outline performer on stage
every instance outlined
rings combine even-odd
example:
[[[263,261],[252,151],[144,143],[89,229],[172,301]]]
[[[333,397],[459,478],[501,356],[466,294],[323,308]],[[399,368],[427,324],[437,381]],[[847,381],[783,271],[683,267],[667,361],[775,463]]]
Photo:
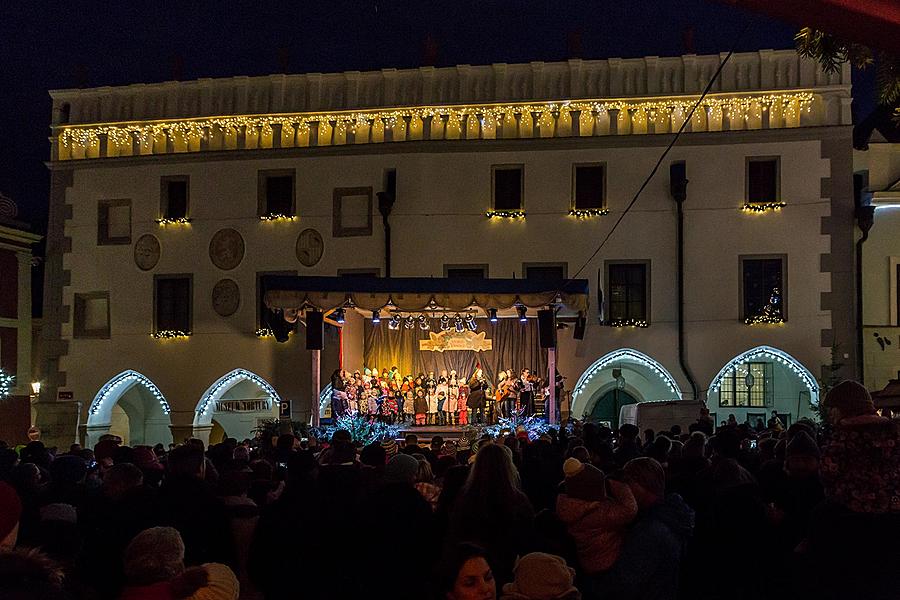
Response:
[[[454,424],[458,424],[458,413],[460,409],[459,397],[460,383],[455,370],[451,370],[448,379],[448,394],[451,414],[451,418]]]
[[[472,412],[473,423],[484,424],[484,415],[486,399],[487,382],[484,376],[483,371],[480,367],[476,367],[475,371],[468,383],[469,392],[467,400],[467,406]]]
[[[515,413],[516,403],[518,395],[517,384],[517,380],[512,375],[512,370],[501,371],[500,377],[502,378],[498,384],[498,393],[502,409],[502,413],[505,418],[513,418]]]
[[[519,402],[523,408],[525,416],[532,416],[535,412],[534,399],[535,381],[531,374],[530,369],[522,369],[521,375],[519,379],[520,383]]]
[[[426,415],[428,411],[428,403],[424,389],[420,387],[416,389],[414,401],[415,423],[418,426],[424,426],[426,423]]]

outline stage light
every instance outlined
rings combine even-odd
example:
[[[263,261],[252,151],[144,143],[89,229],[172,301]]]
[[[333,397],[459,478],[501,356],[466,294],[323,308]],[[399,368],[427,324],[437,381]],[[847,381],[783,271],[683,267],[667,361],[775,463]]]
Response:
[[[336,323],[341,324],[345,324],[345,312],[343,308],[339,308],[334,311],[334,314]]]
[[[430,327],[428,320],[425,315],[420,315],[418,319],[420,329],[424,331],[424,330],[428,330]]]
[[[526,322],[527,320],[526,314],[528,309],[523,305],[517,305],[516,308],[520,322]]]
[[[415,319],[413,316],[409,316],[405,318],[404,327],[407,329],[413,329],[415,326]]]
[[[440,325],[441,331],[446,331],[450,329],[450,320],[448,315],[444,314],[441,318],[440,321]]]
[[[474,314],[469,314],[466,318],[466,326],[472,331],[477,331],[477,326],[476,320]]]
[[[464,329],[463,321],[461,317],[457,314],[454,321],[455,321],[455,327],[456,331],[461,333]]]
[[[489,311],[489,321],[492,323],[497,323],[498,321],[497,309],[495,308],[490,308]]]
[[[381,322],[380,315],[380,311],[376,309],[372,311],[372,321],[373,325],[381,324],[379,323]]]
[[[401,322],[401,317],[398,315],[392,315],[389,319],[388,325],[390,330],[396,330],[400,328]]]

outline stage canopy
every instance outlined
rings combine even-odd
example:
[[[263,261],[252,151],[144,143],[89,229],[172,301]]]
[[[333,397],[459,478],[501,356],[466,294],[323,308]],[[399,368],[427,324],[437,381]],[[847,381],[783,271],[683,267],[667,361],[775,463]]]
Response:
[[[585,316],[589,305],[588,280],[549,281],[522,279],[441,278],[383,278],[372,276],[351,276],[329,277],[307,276],[265,276],[263,280],[265,304],[269,309],[282,312],[286,321],[295,323],[304,309],[316,309],[328,313],[340,308],[344,309],[353,308],[368,316],[375,310],[427,313],[452,311],[459,312],[481,312],[485,317],[492,308],[500,314],[515,314],[517,307],[525,307],[528,314],[533,316],[537,310],[553,305],[558,308],[560,316]]]

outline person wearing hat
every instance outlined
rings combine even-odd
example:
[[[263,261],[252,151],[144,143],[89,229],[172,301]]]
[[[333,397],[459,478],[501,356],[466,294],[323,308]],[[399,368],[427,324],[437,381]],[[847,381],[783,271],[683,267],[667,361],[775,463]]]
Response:
[[[539,552],[534,552],[517,559],[514,569],[514,581],[503,585],[500,600],[580,600],[581,594],[574,584],[575,570],[568,566],[564,558],[555,555]]]
[[[562,467],[565,475],[564,491],[557,496],[556,512],[575,542],[580,565],[586,574],[592,575],[609,569],[618,557],[624,538],[625,527],[633,521],[637,513],[636,501],[629,487],[624,483],[606,479],[604,473],[589,463],[582,462],[575,458],[568,458]]]

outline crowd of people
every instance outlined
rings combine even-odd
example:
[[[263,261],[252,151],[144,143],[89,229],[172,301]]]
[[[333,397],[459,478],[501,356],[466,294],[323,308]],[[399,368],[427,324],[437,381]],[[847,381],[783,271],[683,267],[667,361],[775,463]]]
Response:
[[[328,440],[301,440],[290,433],[241,442],[231,439],[208,448],[196,439],[171,448],[129,447],[110,435],[90,450],[76,446],[62,453],[35,440],[20,448],[0,448],[0,598],[245,599],[304,598],[573,599],[867,598],[896,598],[900,592],[900,441],[897,422],[878,415],[865,387],[844,381],[825,396],[826,423],[801,422],[757,431],[745,424],[727,424],[712,432],[703,417],[688,430],[642,431],[629,423],[614,430],[584,422],[531,439],[527,430],[509,431],[497,438],[446,440],[436,437],[424,446],[415,435],[363,444],[341,429]]]
[[[391,424],[408,422],[414,426],[437,425],[468,425],[470,421],[477,424],[496,423],[500,417],[510,418],[517,414],[535,414],[535,398],[544,383],[527,368],[515,375],[511,369],[499,372],[495,385],[489,382],[483,370],[477,366],[470,378],[453,370],[445,370],[404,376],[397,367],[380,370],[374,367],[355,371],[335,370],[331,378],[331,414],[336,417],[357,414],[374,421],[381,421]],[[558,391],[562,389],[562,378],[558,376]]]

